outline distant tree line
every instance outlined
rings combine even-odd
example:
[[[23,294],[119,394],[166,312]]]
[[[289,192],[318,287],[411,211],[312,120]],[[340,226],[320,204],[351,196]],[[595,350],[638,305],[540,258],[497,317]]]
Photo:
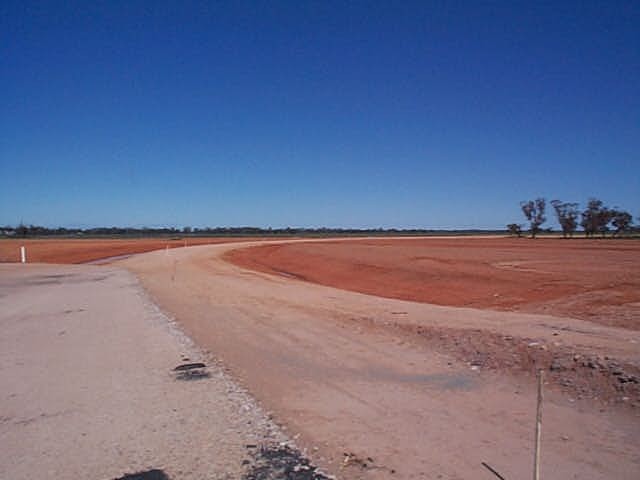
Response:
[[[326,227],[316,228],[296,228],[292,227],[280,228],[265,228],[245,226],[241,227],[207,227],[203,228],[187,226],[180,229],[173,227],[149,228],[145,227],[139,228],[108,227],[88,228],[50,228],[39,226],[21,224],[15,227],[11,226],[0,227],[0,235],[7,237],[45,237],[49,236],[72,237],[92,236],[113,237],[184,236],[339,236],[349,236],[378,235],[382,236],[397,235],[438,235],[451,234],[462,235],[502,233],[502,230],[471,229],[463,230],[425,229],[398,229],[394,228],[386,229],[381,228],[373,229],[331,228]]]
[[[564,238],[572,238],[580,225],[586,237],[593,237],[597,235],[605,237],[608,232],[612,232],[613,237],[620,236],[633,230],[633,219],[631,214],[617,207],[609,208],[600,200],[595,198],[590,198],[584,210],[580,212],[578,203],[566,202],[553,199],[550,203],[553,208]],[[529,224],[529,232],[532,238],[542,231],[542,226],[547,219],[546,214],[546,201],[543,197],[534,200],[522,201],[520,205],[522,211]],[[514,223],[506,225],[508,232],[519,237],[523,235],[523,227],[519,224]]]

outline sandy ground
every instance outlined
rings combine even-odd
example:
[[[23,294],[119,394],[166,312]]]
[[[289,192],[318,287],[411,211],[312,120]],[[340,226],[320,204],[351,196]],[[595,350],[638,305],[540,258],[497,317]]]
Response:
[[[452,237],[454,238],[394,239],[292,243],[231,251],[226,258],[242,266],[271,273],[289,276],[339,288],[386,297],[443,305],[548,314],[579,318],[604,324],[640,329],[640,240],[588,240],[580,238],[571,240],[542,238],[533,241],[528,239]]]
[[[212,244],[241,241],[242,237],[181,237],[161,238],[117,239],[98,239],[94,238],[84,239],[0,239],[0,262],[20,262],[20,247],[25,246],[28,263],[78,264],[124,255],[139,253],[168,248],[175,248],[194,245]]]
[[[445,479],[496,478],[480,464],[485,461],[507,478],[528,478],[531,474],[535,398],[534,377],[526,372],[491,368],[491,353],[481,349],[485,338],[502,339],[517,353],[540,352],[546,362],[550,351],[571,355],[560,359],[576,365],[547,365],[551,382],[546,385],[542,448],[542,479],[634,479],[640,476],[640,421],[638,410],[627,405],[637,399],[635,391],[617,390],[603,401],[587,396],[581,398],[560,387],[556,373],[566,374],[569,382],[585,376],[589,393],[597,392],[599,383],[588,383],[600,375],[602,362],[611,362],[633,370],[640,362],[640,332],[557,316],[446,307],[372,296],[248,270],[224,261],[222,255],[234,245],[216,245],[149,253],[117,262],[136,273],[153,298],[166,310],[172,313],[195,341],[216,354],[233,373],[311,453],[317,462],[342,478],[440,478]],[[638,379],[623,368],[620,385],[634,384]],[[468,347],[477,358],[464,358],[459,349]],[[464,339],[479,337],[477,345]]]
[[[197,348],[150,302],[130,272],[109,267],[35,265],[0,265],[0,480],[89,478],[106,480],[120,477],[127,473],[159,469],[172,479],[239,479],[247,467],[242,462],[249,458],[248,446],[283,440],[282,436],[249,396],[216,365],[208,366],[209,377],[195,380],[179,380],[173,371],[174,367],[188,361],[211,361]]]

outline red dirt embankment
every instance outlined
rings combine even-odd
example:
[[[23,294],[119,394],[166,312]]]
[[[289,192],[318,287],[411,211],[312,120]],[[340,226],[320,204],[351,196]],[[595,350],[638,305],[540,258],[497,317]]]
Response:
[[[283,275],[348,290],[385,297],[442,305],[553,314],[579,318],[604,324],[640,329],[640,241],[624,240],[469,238],[418,239],[375,239],[259,246],[230,251],[225,255],[226,259],[240,266],[268,273]]]
[[[105,258],[146,252],[166,248],[172,248],[195,245],[224,243],[247,240],[247,238],[233,237],[222,238],[216,237],[189,237],[185,239],[179,238],[150,238],[128,239],[14,239],[0,240],[0,262],[20,262],[20,246],[26,246],[27,259],[28,263],[47,263],[70,264],[84,263]],[[256,241],[255,237],[250,239]]]

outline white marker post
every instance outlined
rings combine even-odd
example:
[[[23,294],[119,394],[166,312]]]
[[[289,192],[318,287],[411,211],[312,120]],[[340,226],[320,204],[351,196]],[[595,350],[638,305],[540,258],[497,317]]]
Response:
[[[21,263],[26,263],[26,251],[25,246],[21,246],[20,248],[21,258]]]
[[[540,457],[542,421],[543,384],[544,380],[543,369],[538,371],[538,384],[537,407],[536,419],[535,438],[534,461],[534,467],[533,480],[539,480],[540,476]]]

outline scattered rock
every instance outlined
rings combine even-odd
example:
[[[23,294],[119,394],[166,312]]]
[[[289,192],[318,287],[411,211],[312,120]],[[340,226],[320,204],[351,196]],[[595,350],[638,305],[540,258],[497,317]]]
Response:
[[[254,463],[241,479],[245,480],[329,480],[330,477],[321,472],[305,457],[296,449],[294,449],[282,443],[276,446],[262,447],[253,453],[254,459]]]
[[[363,469],[365,469],[372,466],[374,460],[370,457],[363,459],[357,456],[356,454],[352,453],[345,452],[343,462],[341,468],[344,468],[350,466],[357,466]],[[366,462],[369,461],[369,464]]]
[[[179,365],[174,368],[174,371],[186,371],[196,369],[201,369],[206,367],[207,366],[203,363],[200,362],[196,363],[191,363],[183,364]]]
[[[127,474],[114,480],[169,480],[169,477],[161,470],[155,469],[145,471],[132,474]]]
[[[569,387],[574,383],[568,378],[564,378],[559,381],[559,382],[562,386]]]
[[[209,378],[210,374],[206,370],[206,364],[199,362],[195,363],[191,363],[183,364],[176,366],[173,370],[176,374],[176,380],[195,380],[200,379]]]

